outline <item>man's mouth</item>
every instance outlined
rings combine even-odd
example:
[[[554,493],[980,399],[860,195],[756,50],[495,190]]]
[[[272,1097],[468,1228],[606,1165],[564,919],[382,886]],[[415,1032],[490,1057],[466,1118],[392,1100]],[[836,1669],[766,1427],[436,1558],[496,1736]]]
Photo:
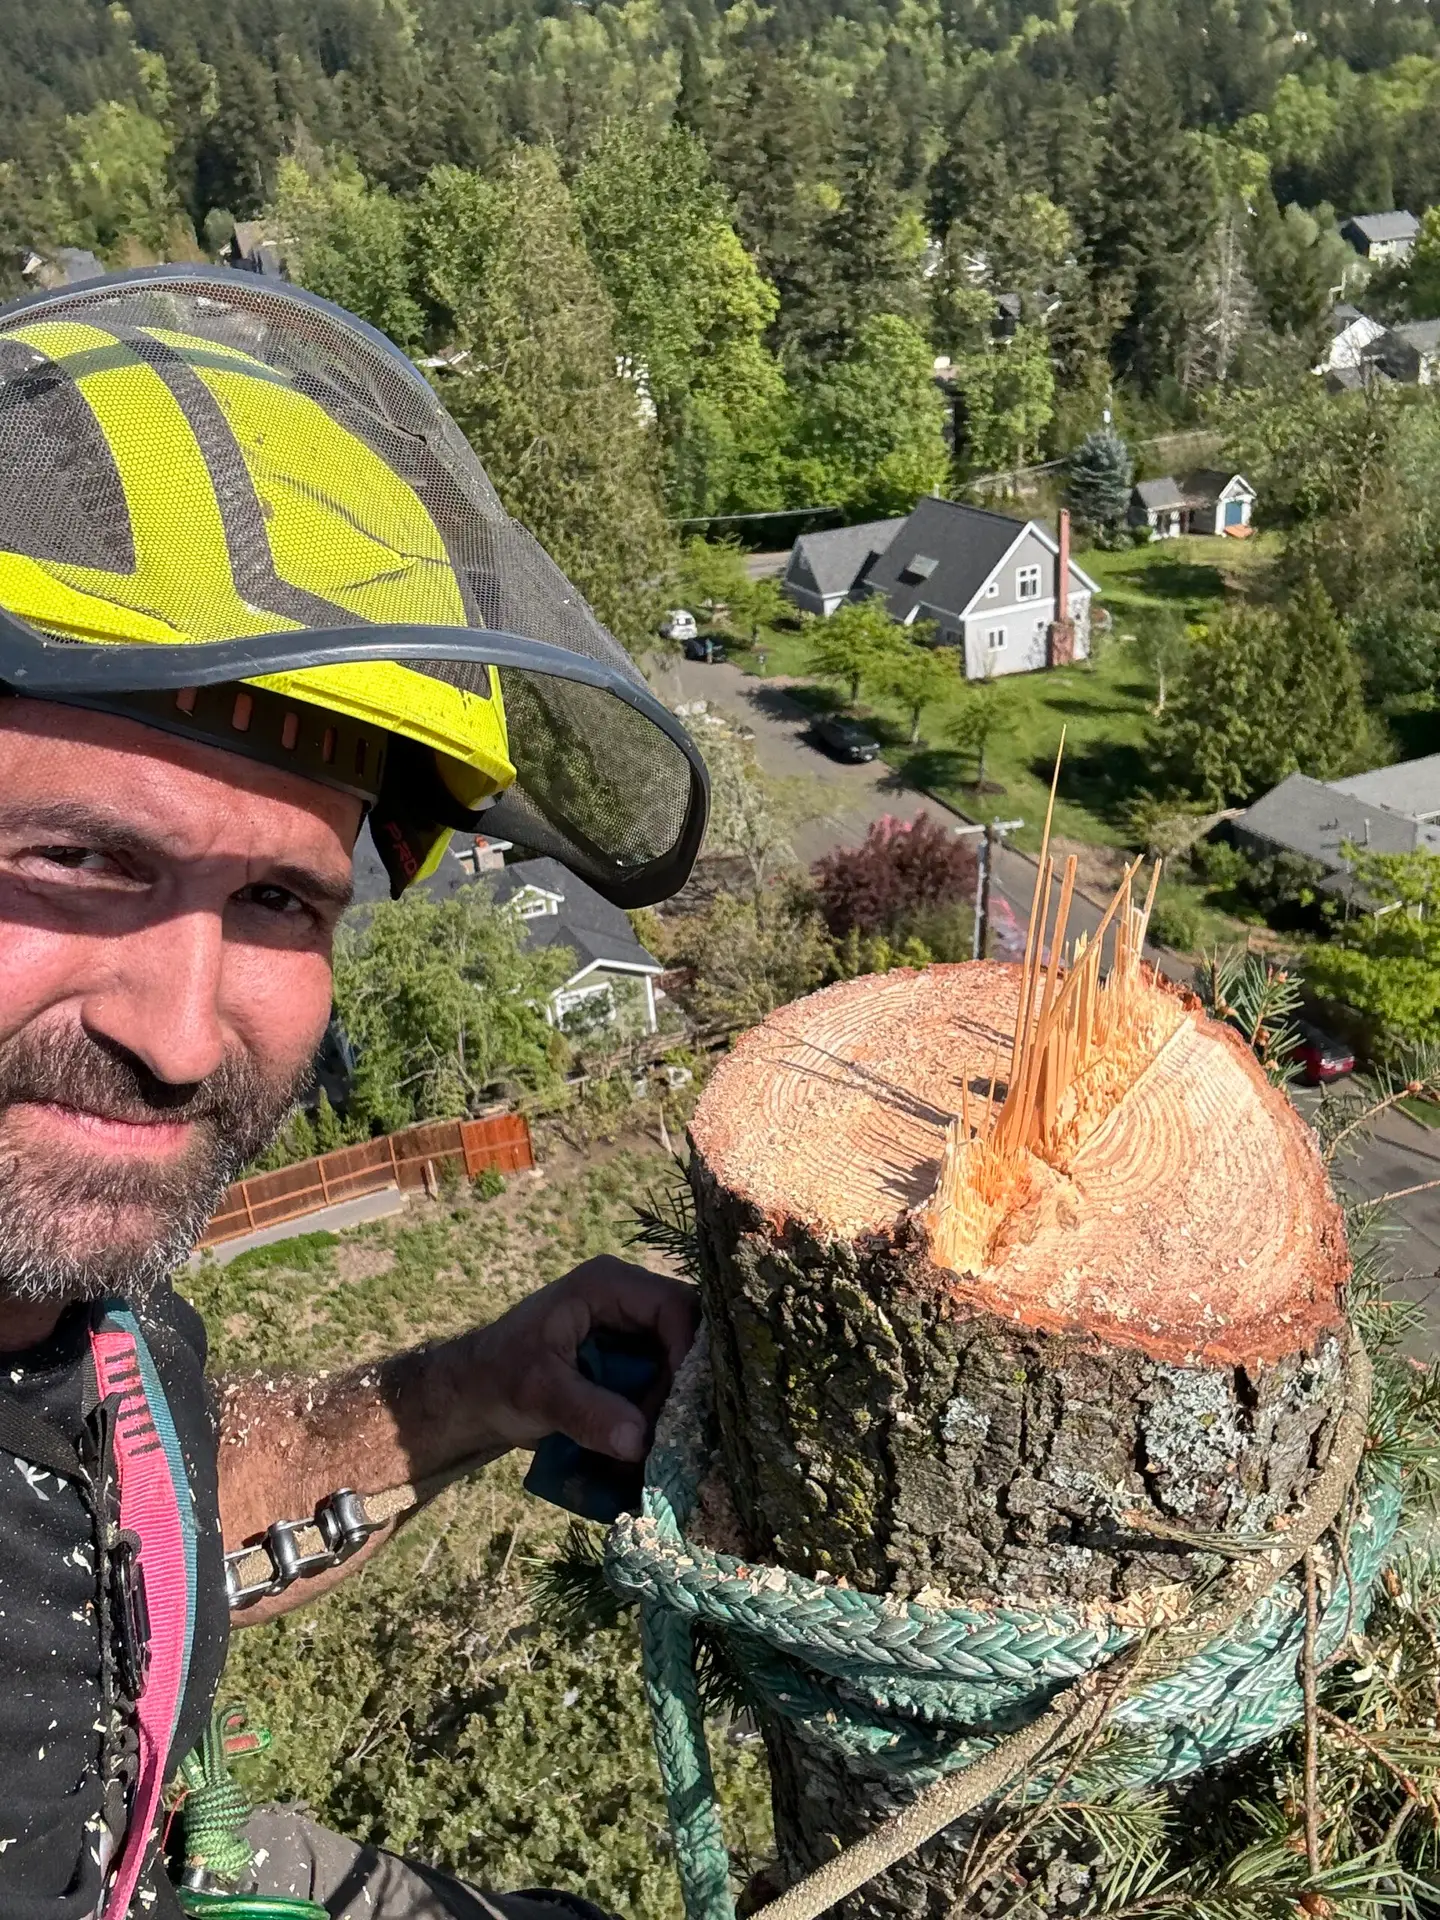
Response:
[[[187,1152],[194,1134],[195,1121],[151,1120],[140,1121],[115,1117],[54,1102],[20,1102],[9,1109],[11,1118],[27,1123],[27,1132],[92,1153],[142,1157],[152,1160],[176,1158]]]

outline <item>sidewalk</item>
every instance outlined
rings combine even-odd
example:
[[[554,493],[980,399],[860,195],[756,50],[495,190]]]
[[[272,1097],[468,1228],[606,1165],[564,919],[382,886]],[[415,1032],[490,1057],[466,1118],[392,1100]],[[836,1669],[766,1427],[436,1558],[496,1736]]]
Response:
[[[409,1204],[408,1193],[395,1185],[332,1205],[256,1231],[229,1239],[205,1249],[192,1251],[187,1264],[193,1271],[208,1259],[223,1267],[244,1252],[316,1232],[337,1232],[403,1212]]]

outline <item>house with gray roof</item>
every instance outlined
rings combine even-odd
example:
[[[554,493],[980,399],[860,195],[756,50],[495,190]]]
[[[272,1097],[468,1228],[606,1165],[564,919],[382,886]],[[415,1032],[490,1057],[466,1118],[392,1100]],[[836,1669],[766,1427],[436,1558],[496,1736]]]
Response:
[[[796,539],[781,582],[788,597],[803,611],[828,616],[848,599],[859,596],[870,568],[905,521],[897,518],[810,533]]]
[[[1440,319],[1426,319],[1404,323],[1386,331],[1371,350],[1376,363],[1390,379],[1403,384],[1429,384],[1440,376]]]
[[[552,995],[546,1013],[552,1024],[567,1030],[613,1028],[617,1033],[652,1034],[657,1029],[656,981],[665,969],[639,942],[627,916],[553,858],[543,857],[513,863],[477,881],[522,921],[526,943],[534,947],[567,947],[576,959],[575,969]]]
[[[1337,792],[1370,806],[1379,806],[1425,825],[1440,823],[1440,752],[1328,783]]]
[[[962,648],[966,679],[984,679],[1037,670],[1060,662],[1052,651],[1052,629],[1059,615],[1073,621],[1073,644],[1067,640],[1066,659],[1082,659],[1089,653],[1091,600],[1098,586],[1068,555],[1068,526],[1064,563],[1058,538],[1040,523],[926,495],[921,499],[868,573],[864,591],[883,598],[892,617],[905,626],[921,620],[935,623],[937,644]]]
[[[1238,844],[1262,858],[1284,852],[1313,863],[1322,889],[1356,900],[1346,846],[1382,854],[1440,853],[1440,754],[1336,782],[1325,783],[1297,772],[1288,777],[1233,820],[1231,829]],[[1425,813],[1410,813],[1408,805],[1434,803]],[[1382,793],[1406,806],[1385,805],[1377,796]]]
[[[1420,221],[1406,209],[1354,215],[1342,222],[1338,229],[1341,237],[1367,260],[1377,263],[1389,262],[1404,258],[1410,251],[1419,232]]]
[[[493,849],[509,845],[477,839],[472,846],[449,845],[432,872],[411,891],[440,902],[471,886],[484,886],[498,903],[509,907],[522,923],[527,945],[567,947],[576,963],[545,1009],[550,1023],[568,1030],[614,1028],[618,1037],[657,1031],[656,980],[665,969],[638,941],[628,917],[553,858],[537,858],[494,867]],[[368,833],[362,833],[355,847],[351,914],[363,915],[391,896],[389,878]]]
[[[830,613],[847,599],[881,596],[893,618],[899,623],[934,622],[937,644],[963,648],[966,678],[976,679],[1034,670],[1058,663],[1050,642],[1058,610],[1074,624],[1072,659],[1088,656],[1091,606],[1097,584],[1067,556],[1064,608],[1056,608],[1061,549],[1056,536],[1040,523],[926,495],[907,518],[839,531],[859,536],[847,550],[833,534],[803,536],[790,559],[794,570],[802,547],[814,583],[813,542],[835,543],[820,549],[828,566],[823,596],[788,569],[784,585],[791,598],[808,611]]]

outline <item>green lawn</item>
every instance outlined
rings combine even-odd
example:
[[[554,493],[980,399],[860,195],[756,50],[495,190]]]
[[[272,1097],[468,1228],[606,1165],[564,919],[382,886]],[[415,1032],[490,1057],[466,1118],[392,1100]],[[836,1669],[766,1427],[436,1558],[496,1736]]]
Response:
[[[651,1740],[633,1611],[610,1630],[570,1629],[537,1605],[535,1578],[566,1533],[566,1516],[520,1491],[526,1457],[513,1454],[442,1496],[340,1590],[269,1625],[235,1633],[220,1698],[242,1702],[275,1739],[268,1755],[239,1763],[236,1774],[251,1797],[301,1798],[324,1822],[356,1839],[410,1852],[493,1887],[554,1886],[646,1920],[681,1920],[681,1906]],[[519,1175],[493,1198],[452,1181],[437,1202],[415,1194],[407,1213],[342,1235],[308,1234],[184,1276],[184,1288],[206,1315],[216,1370],[330,1370],[488,1321],[532,1290],[597,1252],[633,1253],[634,1208],[675,1183],[674,1163],[650,1137],[578,1155],[558,1146],[540,1178]],[[764,1749],[745,1730],[716,1723],[713,1758],[740,1885],[771,1849]]]
[[[1119,630],[1142,618],[1147,609],[1169,609],[1191,622],[1209,617],[1222,605],[1228,588],[1243,592],[1275,556],[1276,536],[1262,533],[1243,542],[1221,537],[1197,536],[1179,538],[1114,552],[1091,550],[1076,553],[1077,563],[1095,580]]]
[[[1240,587],[1268,558],[1264,536],[1246,543],[1218,538],[1184,538],[1116,552],[1086,551],[1076,559],[1101,587],[1101,605],[1110,609],[1115,632],[1099,639],[1095,661],[1071,668],[1007,677],[997,683],[1003,730],[990,742],[984,795],[974,791],[975,763],[947,743],[950,720],[966,695],[958,677],[953,699],[926,709],[919,748],[908,745],[908,719],[894,703],[865,690],[858,711],[876,725],[887,761],[910,780],[967,814],[1025,818],[1026,827],[1014,837],[1022,847],[1038,847],[1051,768],[1063,726],[1068,744],[1056,809],[1056,830],[1067,837],[1109,847],[1124,844],[1126,807],[1151,780],[1148,744],[1155,694],[1154,677],[1146,663],[1143,644],[1146,612],[1166,607],[1193,621],[1214,614],[1223,604],[1228,587]],[[765,650],[764,673],[801,679],[795,697],[818,709],[842,705],[840,689],[809,680],[805,635],[794,629],[774,632]],[[731,645],[739,663],[756,665],[755,658]]]

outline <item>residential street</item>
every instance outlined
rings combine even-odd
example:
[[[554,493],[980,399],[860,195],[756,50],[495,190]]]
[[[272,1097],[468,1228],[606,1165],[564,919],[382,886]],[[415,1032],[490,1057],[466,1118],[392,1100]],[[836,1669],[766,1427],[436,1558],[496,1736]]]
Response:
[[[859,844],[871,824],[887,815],[908,821],[924,810],[943,815],[951,811],[937,801],[908,788],[881,761],[859,766],[840,764],[808,741],[808,716],[785,696],[783,682],[757,679],[726,663],[712,665],[680,660],[656,676],[656,691],[672,705],[704,700],[754,730],[756,758],[765,773],[784,779],[804,778],[824,788],[827,809],[793,836],[797,857],[807,864],[835,846]],[[1425,1308],[1429,1332],[1414,1348],[1421,1359],[1440,1355],[1440,1191],[1439,1187],[1393,1203],[1390,1216],[1396,1231],[1385,1258],[1403,1292]],[[1440,1178],[1440,1131],[1430,1132],[1402,1114],[1386,1115],[1377,1134],[1345,1161],[1341,1182],[1354,1193],[1369,1199]],[[995,883],[995,952],[1017,954],[1022,949],[1034,886],[1035,862],[1006,847],[998,858]],[[1072,906],[1071,929],[1093,931],[1101,914],[1098,904],[1080,895]],[[1161,952],[1156,961],[1179,978],[1188,977],[1189,964]],[[1316,1096],[1301,1093],[1300,1105],[1313,1105]]]

